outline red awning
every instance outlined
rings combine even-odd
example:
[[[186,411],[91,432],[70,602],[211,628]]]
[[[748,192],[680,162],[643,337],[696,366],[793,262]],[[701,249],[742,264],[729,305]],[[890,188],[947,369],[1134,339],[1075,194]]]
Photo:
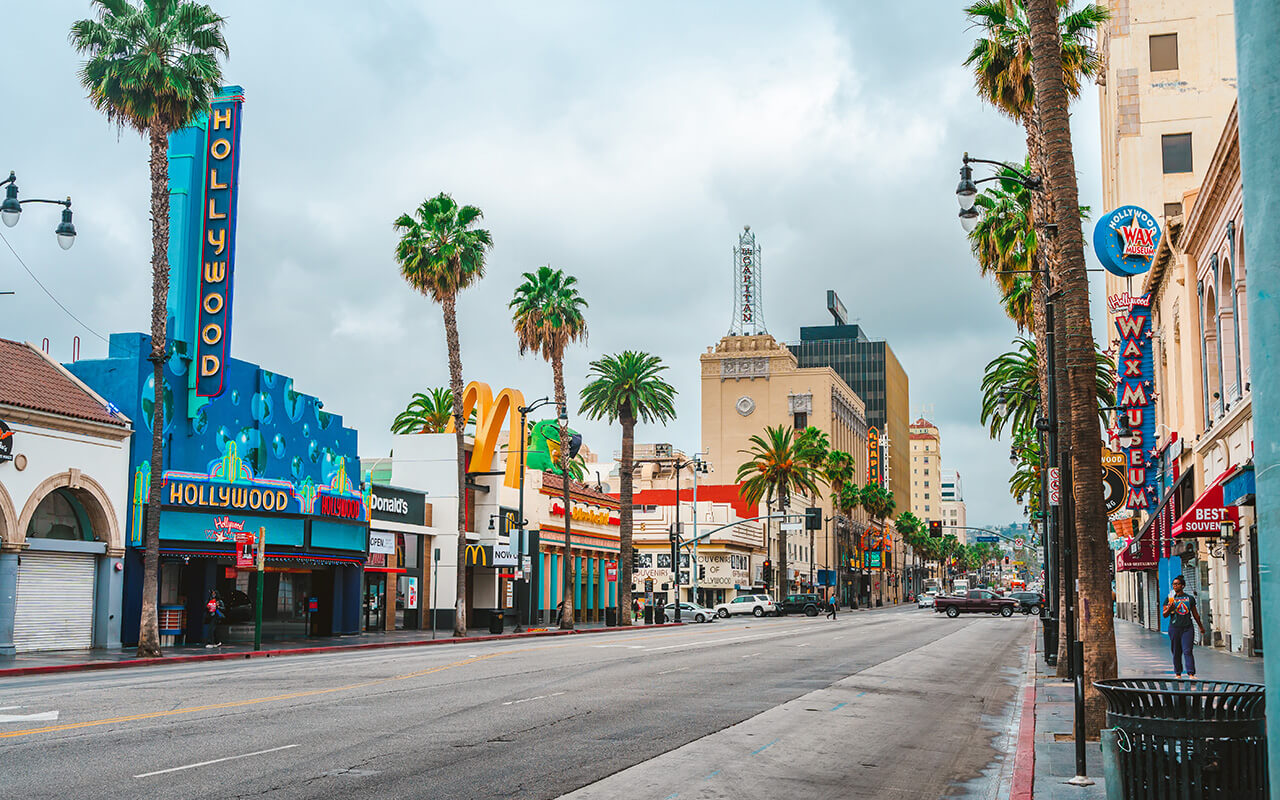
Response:
[[[1159,563],[1160,555],[1160,548],[1159,543],[1154,537],[1149,536],[1131,540],[1115,554],[1115,567],[1117,571],[1142,571],[1156,569]],[[1136,542],[1138,546],[1138,553],[1132,553],[1132,546]]]
[[[1220,534],[1221,523],[1228,520],[1239,525],[1239,508],[1235,506],[1224,506],[1223,485],[1234,471],[1233,467],[1226,470],[1202,492],[1184,513],[1173,523],[1172,533],[1175,538],[1218,537]]]

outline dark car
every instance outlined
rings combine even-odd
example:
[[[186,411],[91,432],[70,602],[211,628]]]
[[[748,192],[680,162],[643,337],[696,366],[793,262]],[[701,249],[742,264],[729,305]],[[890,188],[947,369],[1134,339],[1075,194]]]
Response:
[[[829,603],[818,594],[795,594],[785,596],[778,605],[780,615],[795,613],[802,613],[811,617],[817,616],[820,612],[825,610]]]
[[[1017,591],[1007,595],[1019,602],[1019,609],[1022,613],[1039,616],[1046,603],[1046,598],[1038,592],[1033,592]]]
[[[998,614],[1004,617],[1010,617],[1018,607],[1018,601],[1012,598],[1002,597],[989,590],[981,589],[972,589],[961,595],[944,595],[936,598],[934,608],[936,613],[943,613],[952,618],[958,617],[961,613],[981,613]]]

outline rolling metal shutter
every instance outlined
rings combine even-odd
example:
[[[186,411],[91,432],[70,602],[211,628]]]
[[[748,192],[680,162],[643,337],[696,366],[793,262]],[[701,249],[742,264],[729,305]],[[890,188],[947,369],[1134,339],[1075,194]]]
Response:
[[[22,554],[18,572],[14,627],[14,644],[18,652],[91,648],[92,642],[96,556],[91,554],[28,551]]]

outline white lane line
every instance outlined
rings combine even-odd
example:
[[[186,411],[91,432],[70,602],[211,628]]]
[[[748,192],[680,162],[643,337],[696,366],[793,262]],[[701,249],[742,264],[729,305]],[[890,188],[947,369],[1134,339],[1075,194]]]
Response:
[[[659,672],[658,675],[663,675],[686,670],[689,668],[687,667],[680,667],[669,670]]]
[[[598,649],[620,648],[627,649],[643,649],[642,645],[607,644],[606,644],[602,645],[592,645],[591,647]]]
[[[56,710],[48,712],[42,712],[30,714],[0,714],[0,723],[32,722],[35,721],[56,721],[59,715],[59,711]],[[9,710],[22,708],[22,706],[11,706],[1,710]]]
[[[501,704],[505,706],[508,705],[519,704],[536,700],[545,699],[566,694],[566,692],[562,691],[547,695],[543,695],[511,701],[507,701]]]
[[[661,651],[672,649],[698,647],[721,643],[746,641],[773,638],[802,632],[796,628],[789,628],[783,630],[735,637],[701,640],[657,647],[648,647],[642,648],[647,652]]]
[[[755,653],[753,653],[741,656],[741,658],[750,658],[756,656],[761,655],[760,651]]]
[[[800,643],[802,644],[798,644],[797,647],[803,647],[810,646],[810,643]]]
[[[143,778],[201,767],[223,762],[251,757],[294,748],[299,746],[297,743],[283,746],[212,760],[135,775],[134,778]]]

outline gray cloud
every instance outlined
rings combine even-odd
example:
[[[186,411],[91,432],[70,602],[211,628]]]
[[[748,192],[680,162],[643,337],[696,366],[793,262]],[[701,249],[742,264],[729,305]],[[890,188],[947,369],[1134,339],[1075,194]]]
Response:
[[[390,420],[412,391],[448,382],[439,309],[404,286],[391,259],[394,217],[442,189],[483,208],[496,242],[486,280],[460,299],[466,376],[520,388],[531,398],[550,392],[550,368],[517,354],[505,306],[522,272],[548,262],[577,274],[590,304],[590,343],[568,353],[570,390],[580,389],[589,359],[628,347],[662,355],[680,392],[680,420],[665,430],[642,427],[639,436],[692,448],[699,432],[698,355],[726,331],[731,308],[729,250],[741,225],[751,223],[764,248],[768,329],[784,341],[797,339],[799,325],[824,323],[823,292],[834,287],[872,335],[888,338],[911,377],[913,416],[926,407],[942,429],[946,466],[962,471],[973,524],[1008,522],[1017,512],[1007,493],[1007,444],[989,442],[976,424],[980,370],[1015,334],[969,257],[952,196],[961,151],[1017,160],[1024,144],[1020,130],[977,102],[961,62],[974,35],[954,4],[732,3],[617,5],[586,3],[261,3],[220,0],[233,53],[225,77],[246,89],[234,353],[289,375],[360,430],[362,453],[385,453]],[[25,196],[73,194],[80,240],[70,254],[58,251],[51,232],[57,218],[33,211],[5,235],[50,289],[99,332],[143,329],[148,320],[150,236],[145,144],[133,133],[118,134],[84,101],[65,31],[88,4],[62,2],[6,7],[7,59],[25,65],[23,80],[10,84],[3,167],[18,169]],[[72,335],[83,337],[82,357],[100,357],[106,347],[54,308],[0,247],[0,282],[20,295],[4,299],[4,337],[51,341],[55,357],[70,359]],[[1075,139],[1085,198],[1098,198],[1096,98],[1090,90],[1081,106]],[[602,425],[584,424],[593,449],[612,453],[619,432]]]

